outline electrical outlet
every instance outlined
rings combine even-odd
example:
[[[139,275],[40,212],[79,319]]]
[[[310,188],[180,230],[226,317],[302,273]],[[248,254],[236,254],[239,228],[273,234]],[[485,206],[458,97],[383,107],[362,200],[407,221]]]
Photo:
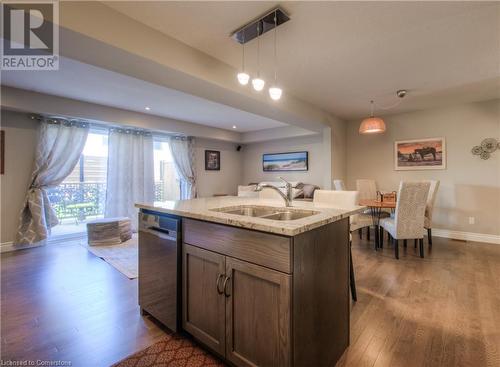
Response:
[[[469,217],[469,223],[470,225],[474,225],[475,223],[475,217]]]

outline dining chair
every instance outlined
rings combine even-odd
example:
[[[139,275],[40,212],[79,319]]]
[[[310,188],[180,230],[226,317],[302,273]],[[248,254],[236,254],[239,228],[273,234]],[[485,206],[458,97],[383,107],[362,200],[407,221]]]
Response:
[[[427,231],[428,241],[429,247],[432,247],[432,218],[434,206],[436,200],[438,188],[439,188],[440,182],[439,180],[430,180],[430,187],[426,205],[424,223],[424,227]]]
[[[395,257],[399,260],[399,240],[404,240],[405,248],[408,239],[419,239],[420,257],[424,258],[423,239],[423,233],[424,217],[430,186],[430,182],[406,182],[402,181],[399,186],[398,195],[394,217],[384,218],[380,220],[380,226],[390,234],[393,240],[395,251]]]
[[[375,180],[371,179],[357,179],[356,182],[356,189],[359,193],[359,200],[372,200],[377,199],[377,185]]]
[[[336,180],[333,180],[334,190],[339,191],[345,191],[346,189],[345,185],[343,180],[338,179],[334,179]]]
[[[372,179],[356,179],[356,187],[359,194],[359,200],[377,200],[377,192],[378,190],[376,181]],[[370,229],[373,224],[373,220],[371,220],[371,224],[367,224],[369,219],[366,217],[361,217],[358,226],[360,239],[362,236],[362,228],[367,227],[367,239],[370,240]],[[385,217],[391,215],[383,210],[381,213],[381,217]],[[370,211],[368,210],[362,214],[366,216],[370,215]]]
[[[340,208],[351,208],[358,205],[358,191],[343,191],[321,190],[316,190],[314,193],[313,202],[315,205],[322,206]],[[357,301],[357,294],[356,290],[354,269],[353,264],[351,246],[352,248],[352,229],[350,227],[349,231],[349,235],[350,279],[351,296],[353,301]],[[352,225],[355,215],[349,218],[350,226]]]

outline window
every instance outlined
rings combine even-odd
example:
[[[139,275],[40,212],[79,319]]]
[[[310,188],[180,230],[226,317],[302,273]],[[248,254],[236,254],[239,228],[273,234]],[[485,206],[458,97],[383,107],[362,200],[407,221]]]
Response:
[[[155,138],[154,143],[154,169],[155,191],[155,201],[178,200],[180,197],[180,181],[177,175],[169,148],[168,143],[160,138]]]
[[[48,195],[51,203],[56,213],[61,225],[54,227],[51,235],[59,235],[83,232],[85,231],[85,224],[87,221],[103,217],[106,194],[107,162],[108,150],[108,137],[107,132],[96,130],[91,130],[89,134],[83,151],[79,161],[69,176],[57,187],[48,190]]]
[[[104,217],[106,194],[106,188],[108,157],[108,133],[104,130],[90,130],[86,143],[79,161],[71,173],[60,185],[47,191],[49,199],[61,224],[52,228],[52,236],[78,234],[86,231],[86,222]],[[154,177],[155,201],[178,200],[180,196],[180,181],[176,173],[168,142],[158,137],[154,141]]]

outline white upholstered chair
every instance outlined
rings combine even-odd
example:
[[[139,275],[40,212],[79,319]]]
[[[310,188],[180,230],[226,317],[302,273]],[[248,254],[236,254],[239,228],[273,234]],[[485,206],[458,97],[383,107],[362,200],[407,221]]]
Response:
[[[440,183],[440,181],[436,180],[430,180],[430,187],[426,205],[424,223],[424,227],[427,231],[428,239],[428,243],[431,248],[432,246],[432,217],[435,201],[436,201],[437,193]]]
[[[279,200],[283,200],[279,193],[272,189],[264,187],[260,192],[259,190],[259,198],[262,199]]]
[[[259,197],[259,193],[255,191],[257,185],[238,185],[238,194],[236,194],[240,197],[250,197],[255,198]]]
[[[356,182],[356,187],[359,194],[358,196],[359,200],[373,200],[377,199],[377,190],[378,192],[376,181],[372,179],[357,179]],[[369,208],[365,213],[361,214],[356,218],[356,223],[351,227],[359,230],[359,235],[362,239],[362,229],[367,227],[367,239],[370,240],[370,229],[373,224],[373,220],[370,213]],[[384,217],[389,215],[389,213],[381,212],[381,216]]]
[[[397,260],[399,257],[399,251],[398,240],[404,240],[405,246],[408,239],[418,239],[420,247],[420,257],[424,258],[423,238],[424,215],[430,186],[430,182],[401,182],[399,187],[394,218],[384,218],[380,220],[380,226],[388,232],[394,240],[395,254]]]
[[[343,191],[321,190],[316,190],[314,193],[313,201],[315,205],[328,207],[341,208],[351,208],[358,205],[358,191]],[[350,283],[352,300],[357,301],[357,297],[354,271],[351,248],[350,251]],[[350,226],[352,222],[355,216],[350,216]],[[350,233],[350,245],[352,242],[352,236]]]
[[[322,205],[330,207],[343,208],[349,208],[357,206],[358,196],[358,191],[344,191],[322,190],[315,190],[313,200],[314,203],[318,205]]]
[[[339,191],[345,191],[346,189],[345,185],[343,180],[338,179],[334,179],[336,180],[333,180],[334,190]]]
[[[356,180],[356,189],[359,193],[359,200],[363,200],[367,199],[370,200],[377,199],[377,185],[375,180],[369,179],[360,179]]]
[[[313,202],[318,205],[341,208],[350,208],[358,205],[358,191],[343,191],[321,190],[316,190],[314,194]],[[361,228],[374,225],[373,224],[372,216],[364,214],[357,214],[350,217],[350,231],[352,232]]]

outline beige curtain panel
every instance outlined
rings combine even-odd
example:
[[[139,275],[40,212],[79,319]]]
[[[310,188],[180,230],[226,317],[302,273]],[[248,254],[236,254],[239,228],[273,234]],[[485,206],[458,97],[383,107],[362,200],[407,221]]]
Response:
[[[180,199],[182,200],[196,198],[197,194],[194,155],[194,138],[174,137],[169,138],[169,146],[176,170],[176,171],[180,178],[181,186]]]
[[[134,203],[154,203],[154,147],[152,134],[144,131],[129,129],[112,129],[109,134],[108,163],[105,214],[105,218],[126,217],[131,219],[132,231],[137,232],[137,210]]]
[[[48,198],[46,190],[59,184],[71,173],[78,161],[85,145],[89,129],[88,124],[79,122],[57,122],[42,120],[40,124],[40,131],[35,158],[34,168],[30,186],[27,193],[24,206],[21,212],[19,228],[16,237],[15,244],[22,245],[35,245],[46,240],[52,227],[58,224],[58,220]]]

